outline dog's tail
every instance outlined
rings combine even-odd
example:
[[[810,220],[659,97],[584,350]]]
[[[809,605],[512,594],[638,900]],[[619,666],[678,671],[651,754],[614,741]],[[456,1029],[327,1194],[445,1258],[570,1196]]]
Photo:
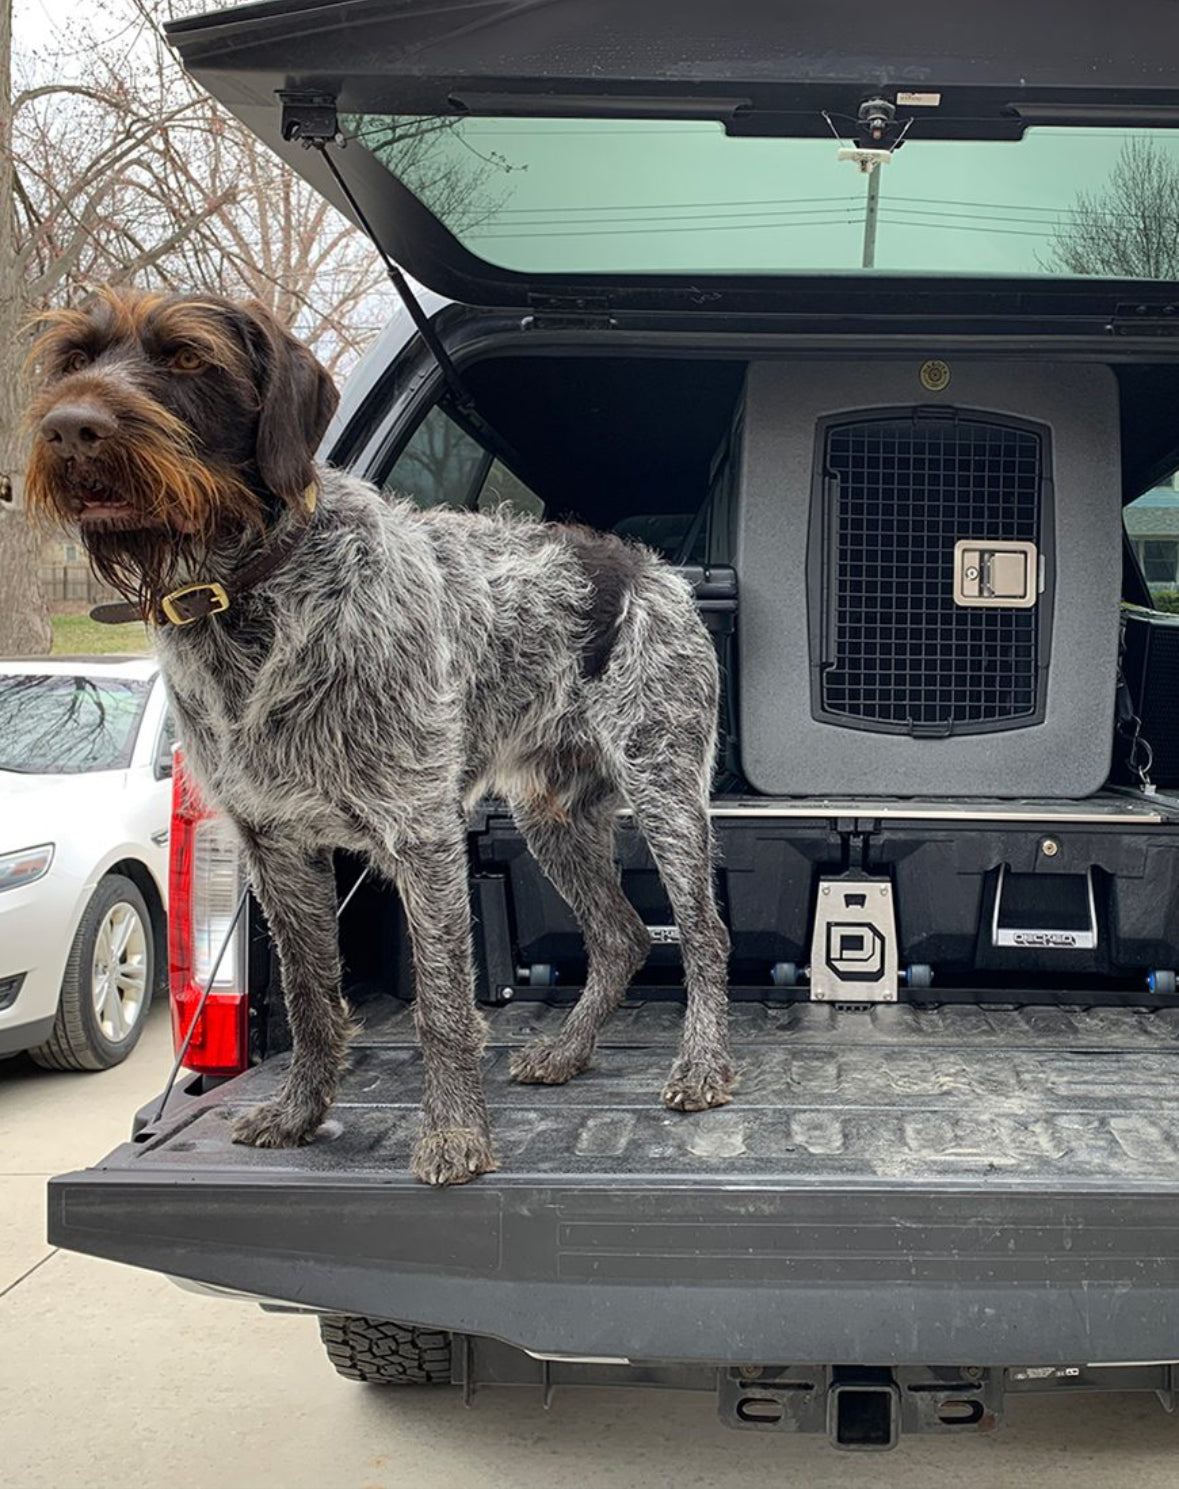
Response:
[[[610,658],[603,672],[600,705],[603,721],[608,710],[610,735],[627,737],[630,748],[645,754],[651,749],[668,751],[698,773],[701,802],[707,809],[716,759],[720,689],[720,673],[716,649],[698,613],[691,587],[681,575],[652,556],[635,576],[620,605]]]

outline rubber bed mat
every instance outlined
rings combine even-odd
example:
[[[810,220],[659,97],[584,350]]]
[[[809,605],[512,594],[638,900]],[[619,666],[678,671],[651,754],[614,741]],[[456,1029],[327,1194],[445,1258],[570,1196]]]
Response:
[[[990,1179],[1008,1186],[1042,1189],[1179,1184],[1179,1011],[879,1007],[867,1013],[810,1005],[738,1005],[733,1008],[733,1038],[742,1080],[732,1105],[708,1113],[667,1112],[657,1098],[678,1037],[681,1009],[666,1002],[623,1008],[611,1021],[592,1068],[565,1087],[520,1086],[508,1078],[510,1050],[529,1038],[553,1033],[566,1010],[522,1002],[490,1013],[484,1073],[500,1170],[496,1183],[558,1175],[663,1181],[736,1178],[757,1184],[888,1182],[904,1186]],[[405,1173],[419,1118],[421,1063],[408,1009],[385,1002],[368,1008],[367,1027],[354,1046],[337,1101],[314,1143],[297,1150],[256,1150],[229,1143],[228,1118],[274,1091],[289,1057],[277,1057],[201,1098],[140,1144],[112,1155],[121,1166],[141,1172],[182,1167],[194,1177],[224,1170],[244,1176]]]

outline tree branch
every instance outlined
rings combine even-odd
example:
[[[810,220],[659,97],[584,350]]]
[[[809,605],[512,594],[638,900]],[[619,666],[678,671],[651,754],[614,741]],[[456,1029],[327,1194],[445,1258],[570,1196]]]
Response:
[[[110,278],[111,285],[125,283],[144,269],[155,266],[204,223],[232,201],[232,193],[227,193],[208,204],[206,208],[192,214],[164,239],[149,249],[143,251]]]
[[[47,84],[21,90],[12,98],[11,109],[14,114],[31,102],[44,97],[63,95],[82,97],[109,107],[118,108],[121,102],[118,97],[106,91],[78,84]]]

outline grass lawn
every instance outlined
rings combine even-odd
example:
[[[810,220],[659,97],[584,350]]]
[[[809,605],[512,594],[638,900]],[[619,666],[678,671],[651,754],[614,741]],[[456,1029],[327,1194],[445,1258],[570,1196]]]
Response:
[[[116,653],[146,653],[149,649],[144,625],[136,621],[122,625],[103,625],[92,621],[87,614],[53,616],[51,621],[53,632],[52,655],[95,656]]]

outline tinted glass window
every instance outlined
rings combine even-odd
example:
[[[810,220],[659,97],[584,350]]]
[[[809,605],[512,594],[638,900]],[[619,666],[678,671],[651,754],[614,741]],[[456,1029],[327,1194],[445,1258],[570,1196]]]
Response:
[[[479,512],[492,513],[506,510],[517,514],[539,519],[544,515],[544,502],[500,461],[496,458],[491,464],[479,493],[476,505]]]
[[[382,483],[382,489],[387,495],[408,497],[422,508],[448,507],[465,508],[471,506],[490,459],[486,451],[439,408],[434,408],[422,421]]]
[[[1177,475],[1149,490],[1123,510],[1126,530],[1157,609],[1179,610],[1179,479]]]
[[[342,125],[435,214],[467,250],[493,265],[528,274],[860,272],[867,269],[942,274],[1179,279],[1179,139],[1170,128],[1029,127],[1021,142],[922,140],[919,119],[894,157],[870,179],[839,154],[837,139],[733,135],[712,120],[493,117],[431,120],[385,115],[343,117]],[[872,178],[874,233],[865,234]]]
[[[1148,583],[1160,583],[1173,584],[1176,579],[1176,570],[1179,559],[1179,543],[1172,541],[1146,541],[1143,545],[1143,567]]]
[[[151,684],[145,680],[56,675],[0,675],[0,769],[32,774],[75,773],[124,768],[129,764],[139,723]]]

